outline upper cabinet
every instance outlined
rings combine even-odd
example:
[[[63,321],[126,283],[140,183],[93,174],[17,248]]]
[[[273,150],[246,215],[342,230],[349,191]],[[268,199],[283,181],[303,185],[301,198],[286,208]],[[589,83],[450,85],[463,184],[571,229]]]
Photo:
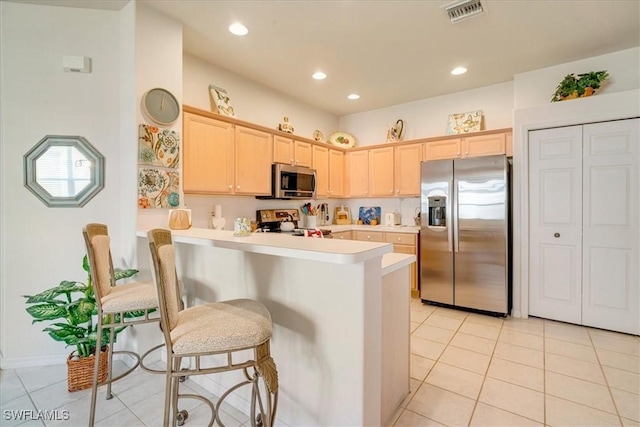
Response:
[[[236,147],[235,166],[235,185],[234,194],[259,195],[271,195],[272,135],[268,133],[257,130],[239,126],[235,126],[235,143]]]
[[[395,197],[410,196],[420,196],[420,180],[421,168],[420,164],[423,157],[423,144],[400,145],[394,148],[394,177]]]
[[[271,191],[272,134],[236,125],[207,117],[185,112],[183,120],[184,146],[183,184],[185,193],[256,195],[269,195]]]
[[[345,157],[345,153],[341,151],[333,149],[329,149],[329,181],[328,196],[333,197],[340,196],[344,196]]]
[[[185,193],[200,193],[204,194],[219,193],[232,193],[234,184],[234,125],[229,123],[185,112],[183,116],[183,131],[184,135],[183,152],[183,185]]]
[[[183,157],[183,184],[185,193],[252,195],[269,195],[271,191],[271,163],[281,163],[314,168],[317,173],[317,197],[415,197],[420,195],[420,161],[427,160],[460,158],[498,154],[512,155],[512,129],[485,131],[464,135],[458,135],[370,146],[347,150],[274,130],[261,126],[187,106],[183,106]]]
[[[346,165],[347,181],[348,190],[347,195],[353,197],[369,197],[369,150],[360,150],[358,151],[351,151],[347,152],[347,161]]]
[[[376,197],[389,197],[394,196],[394,146],[386,146],[381,148],[376,148],[369,150],[369,196]]]
[[[441,139],[430,140],[424,143],[424,160],[430,160],[473,157],[500,154],[507,154],[507,135],[511,136],[511,131],[500,130],[498,131],[486,131],[479,135],[466,135],[462,137],[449,137]]]
[[[306,142],[280,136],[274,136],[273,161],[275,163],[282,163],[299,166],[312,167],[312,144]]]

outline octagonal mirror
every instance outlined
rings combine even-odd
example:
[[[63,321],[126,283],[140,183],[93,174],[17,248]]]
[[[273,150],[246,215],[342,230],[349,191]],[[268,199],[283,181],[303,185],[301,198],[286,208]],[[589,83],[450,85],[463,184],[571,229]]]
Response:
[[[104,157],[84,138],[80,136],[54,136],[48,135],[41,140],[28,152],[24,156],[24,184],[32,193],[46,205],[50,207],[82,207],[97,194],[104,186]]]

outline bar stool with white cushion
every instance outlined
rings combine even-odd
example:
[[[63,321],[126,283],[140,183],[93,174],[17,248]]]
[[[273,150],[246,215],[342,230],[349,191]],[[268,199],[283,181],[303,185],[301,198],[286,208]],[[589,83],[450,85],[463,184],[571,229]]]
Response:
[[[141,362],[141,357],[136,352],[119,350],[114,353],[120,354],[125,353],[135,358],[137,363],[116,377],[112,377],[114,333],[116,328],[137,324],[159,322],[160,318],[157,312],[158,304],[157,292],[152,283],[137,282],[115,285],[116,275],[113,265],[110,248],[110,240],[107,226],[103,224],[91,223],[83,227],[83,232],[90,269],[90,275],[94,290],[98,314],[97,319],[97,336],[95,364],[93,378],[89,425],[94,426],[97,394],[97,389],[99,385],[107,384],[107,399],[112,399],[111,384],[132,372]],[[109,365],[106,383],[98,384],[99,363],[103,332],[105,328],[109,329]],[[131,317],[124,313],[139,313],[138,317]]]
[[[159,305],[167,355],[164,425],[167,427],[171,411],[174,426],[181,417],[177,409],[178,397],[196,398],[207,403],[212,412],[209,427],[216,421],[221,425],[218,415],[221,404],[230,393],[245,385],[251,386],[250,419],[253,426],[259,425],[272,426],[274,422],[278,395],[278,376],[275,363],[270,354],[270,341],[272,334],[272,323],[270,314],[264,305],[254,300],[242,299],[208,303],[180,310],[176,284],[177,278],[174,247],[169,230],[155,229],[148,232],[149,244],[154,267]],[[223,393],[214,407],[213,403],[201,396],[192,394],[179,394],[180,376],[204,375],[242,369],[245,379]],[[224,355],[225,363],[216,363],[211,366],[201,366],[201,358],[214,355]],[[182,358],[190,359],[189,368],[181,369]],[[241,356],[250,350],[253,357],[246,360]],[[263,379],[264,387],[260,386],[259,378]],[[263,399],[262,390],[266,391]]]

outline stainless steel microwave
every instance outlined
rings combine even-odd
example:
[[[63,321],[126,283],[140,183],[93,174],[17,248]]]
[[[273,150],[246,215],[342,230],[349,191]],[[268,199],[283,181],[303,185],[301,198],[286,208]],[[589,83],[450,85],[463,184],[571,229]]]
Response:
[[[272,198],[285,199],[305,199],[314,198],[316,193],[316,170],[310,168],[276,163],[272,165]]]

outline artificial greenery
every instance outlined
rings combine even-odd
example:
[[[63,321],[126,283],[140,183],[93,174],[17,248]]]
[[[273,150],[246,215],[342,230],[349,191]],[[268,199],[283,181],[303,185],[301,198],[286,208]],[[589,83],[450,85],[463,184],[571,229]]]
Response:
[[[602,82],[609,76],[606,70],[596,71],[576,75],[572,73],[567,75],[558,85],[551,101],[556,102],[565,99],[575,98],[584,96],[586,91],[590,94],[595,90],[600,88]],[[586,88],[592,88],[590,90]]]
[[[97,340],[97,324],[94,324],[94,316],[97,316],[97,309],[88,260],[85,254],[82,267],[88,276],[86,284],[80,282],[63,280],[59,285],[32,296],[22,295],[27,299],[26,304],[32,304],[25,309],[33,318],[32,324],[40,321],[61,320],[50,324],[43,331],[56,341],[64,342],[69,346],[76,346],[76,352],[79,357],[88,357],[95,352]],[[114,273],[116,280],[131,277],[136,274],[139,270],[131,269],[122,270],[116,269]],[[100,344],[104,345],[109,344],[109,338],[110,328],[104,328]],[[125,317],[138,317],[145,314],[141,311],[125,313]],[[127,326],[115,327],[114,341],[118,334],[124,330]],[[110,315],[105,315],[105,322],[111,320]]]

